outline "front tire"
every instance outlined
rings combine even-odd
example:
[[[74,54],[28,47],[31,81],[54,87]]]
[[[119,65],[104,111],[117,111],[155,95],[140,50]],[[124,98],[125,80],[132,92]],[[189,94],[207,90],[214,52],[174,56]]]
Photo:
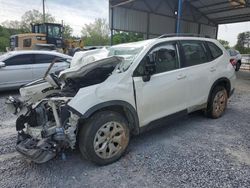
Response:
[[[207,116],[214,119],[221,117],[225,111],[225,110],[227,106],[228,97],[227,92],[225,88],[226,87],[220,86],[216,86],[213,90],[207,106],[206,113]]]
[[[79,138],[79,147],[82,155],[89,160],[99,165],[106,165],[114,162],[120,158],[124,153],[129,143],[130,136],[129,131],[128,124],[126,120],[123,116],[118,113],[111,111],[102,111],[104,112],[99,112],[92,116],[83,127],[80,131]]]

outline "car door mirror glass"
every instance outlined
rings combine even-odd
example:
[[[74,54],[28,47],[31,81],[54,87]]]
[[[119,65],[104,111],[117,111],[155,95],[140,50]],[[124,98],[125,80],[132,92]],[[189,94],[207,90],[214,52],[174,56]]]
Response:
[[[5,67],[6,66],[4,62],[0,62],[0,68]]]

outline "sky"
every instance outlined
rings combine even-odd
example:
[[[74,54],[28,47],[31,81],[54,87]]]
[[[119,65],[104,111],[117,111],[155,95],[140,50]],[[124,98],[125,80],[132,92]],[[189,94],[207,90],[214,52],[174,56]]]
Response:
[[[80,36],[81,28],[86,24],[93,22],[97,18],[104,18],[108,20],[108,0],[45,0],[46,4],[45,8],[47,13],[49,13],[53,15],[60,24],[62,19],[66,24],[68,24],[72,27],[74,31],[74,35]],[[38,10],[42,12],[42,0],[0,0],[0,24],[6,20],[20,20],[22,15],[27,11],[33,9]],[[230,46],[234,46],[237,41],[237,37],[238,33],[246,31],[250,31],[250,22],[244,22],[240,23],[220,25],[219,27],[218,38],[229,41]]]
[[[237,36],[238,34],[246,31],[250,31],[250,22],[240,22],[242,23],[227,24],[219,25],[218,35],[218,39],[222,39],[228,41],[229,41],[230,46],[234,46],[237,42]]]
[[[97,18],[104,18],[108,19],[108,0],[45,0],[45,9],[46,13],[49,13],[54,16],[59,23],[63,20],[65,24],[69,24],[74,30],[74,35],[80,35],[81,29],[84,25],[93,22]],[[6,20],[16,20],[20,21],[22,16],[26,11],[34,9],[38,10],[42,13],[42,0],[0,0],[0,24]]]

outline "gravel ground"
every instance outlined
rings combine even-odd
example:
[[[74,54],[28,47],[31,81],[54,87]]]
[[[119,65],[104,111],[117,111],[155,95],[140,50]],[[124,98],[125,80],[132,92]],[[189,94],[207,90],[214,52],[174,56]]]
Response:
[[[236,76],[238,77],[236,91],[232,98],[230,99],[227,111],[222,118],[215,120],[208,119],[198,112],[181,118],[173,122],[158,128],[154,129],[132,139],[126,154],[122,159],[115,163],[107,166],[99,167],[81,159],[78,151],[68,151],[66,160],[62,160],[58,157],[44,164],[38,165],[26,160],[16,152],[14,148],[16,139],[14,124],[15,117],[7,113],[4,104],[4,98],[10,94],[2,92],[0,95],[0,166],[0,187],[108,187],[219,187],[250,187],[250,95],[250,73],[245,72],[241,72]],[[17,95],[17,92],[12,92],[11,94]]]

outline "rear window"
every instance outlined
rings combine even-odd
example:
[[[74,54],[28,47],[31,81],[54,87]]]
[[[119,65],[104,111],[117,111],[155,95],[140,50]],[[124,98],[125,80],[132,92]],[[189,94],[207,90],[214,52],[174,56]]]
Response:
[[[56,57],[57,59],[57,56],[44,54],[36,54],[35,56],[35,60],[36,64],[38,64],[51,63]]]
[[[207,42],[209,48],[212,56],[212,59],[215,59],[222,55],[224,53],[222,51],[218,46],[211,42]]]

